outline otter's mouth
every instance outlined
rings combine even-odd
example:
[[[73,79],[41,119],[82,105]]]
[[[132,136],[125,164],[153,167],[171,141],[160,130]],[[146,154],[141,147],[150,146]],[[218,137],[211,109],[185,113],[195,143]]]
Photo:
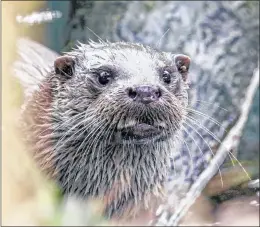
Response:
[[[140,123],[132,126],[126,127],[120,130],[119,129],[120,136],[123,141],[128,141],[134,143],[145,143],[150,141],[154,142],[159,140],[163,140],[166,139],[166,135],[165,130],[167,129],[163,126],[159,125],[152,125],[148,123]]]

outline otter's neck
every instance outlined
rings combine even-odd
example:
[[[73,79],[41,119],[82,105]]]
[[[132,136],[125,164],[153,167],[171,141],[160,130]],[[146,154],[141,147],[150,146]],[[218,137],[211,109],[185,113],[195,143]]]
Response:
[[[62,154],[57,154],[56,160],[56,166],[59,170],[58,177],[58,181],[66,193],[71,194],[75,194],[81,197],[86,198],[90,196],[99,197],[105,201],[106,207],[106,214],[110,217],[113,215],[121,215],[133,206],[142,203],[149,206],[151,196],[160,197],[163,195],[163,184],[167,176],[169,156],[169,143],[165,142],[156,142],[158,143],[143,145],[108,145],[105,149],[102,144],[98,145],[88,145],[84,146],[86,150],[77,151],[78,155],[74,154],[75,150],[71,149],[72,146],[66,148],[66,153],[71,155],[65,159],[62,158]]]

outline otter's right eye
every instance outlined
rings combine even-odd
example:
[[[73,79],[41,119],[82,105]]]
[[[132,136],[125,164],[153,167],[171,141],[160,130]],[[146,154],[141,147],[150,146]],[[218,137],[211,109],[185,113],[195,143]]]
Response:
[[[111,79],[111,74],[108,72],[104,71],[100,73],[98,77],[98,80],[100,84],[105,85],[109,83]]]

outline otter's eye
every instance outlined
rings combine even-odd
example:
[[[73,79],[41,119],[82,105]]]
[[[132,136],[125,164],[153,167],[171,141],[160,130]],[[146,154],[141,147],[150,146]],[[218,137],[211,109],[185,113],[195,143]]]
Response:
[[[104,71],[100,73],[98,77],[98,80],[100,84],[104,85],[108,84],[111,79],[111,74],[108,72]]]
[[[171,76],[169,72],[168,71],[164,71],[162,77],[164,82],[168,84],[171,82]]]

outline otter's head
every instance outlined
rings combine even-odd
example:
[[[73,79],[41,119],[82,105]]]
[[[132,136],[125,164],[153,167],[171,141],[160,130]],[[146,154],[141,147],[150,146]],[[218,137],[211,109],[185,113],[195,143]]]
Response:
[[[190,61],[189,57],[184,55],[159,52],[139,44],[117,43],[90,43],[90,45],[80,44],[76,49],[57,59],[54,63],[54,70],[44,82],[33,103],[38,108],[37,115],[39,120],[33,126],[36,130],[34,142],[37,146],[36,152],[43,166],[55,170],[56,178],[65,192],[77,194],[81,196],[97,196],[113,198],[108,201],[107,212],[110,216],[114,213],[119,213],[130,204],[135,204],[152,194],[157,194],[167,176],[167,165],[172,147],[169,146],[178,132],[185,117],[187,101],[187,77]],[[47,105],[43,108],[43,102]]]
[[[92,139],[99,136],[99,139],[106,139],[107,143],[122,144],[147,144],[170,139],[178,131],[185,116],[185,108],[187,104],[187,77],[190,61],[189,57],[184,55],[158,52],[152,49],[137,44],[115,43],[94,44],[90,45],[85,45],[81,44],[78,48],[64,56],[58,58],[55,62],[55,72],[58,77],[58,86],[53,87],[58,90],[57,95],[61,97],[58,107],[66,118],[74,118],[81,115],[82,123],[85,128],[96,129],[92,136]],[[77,119],[77,124],[81,121]]]

